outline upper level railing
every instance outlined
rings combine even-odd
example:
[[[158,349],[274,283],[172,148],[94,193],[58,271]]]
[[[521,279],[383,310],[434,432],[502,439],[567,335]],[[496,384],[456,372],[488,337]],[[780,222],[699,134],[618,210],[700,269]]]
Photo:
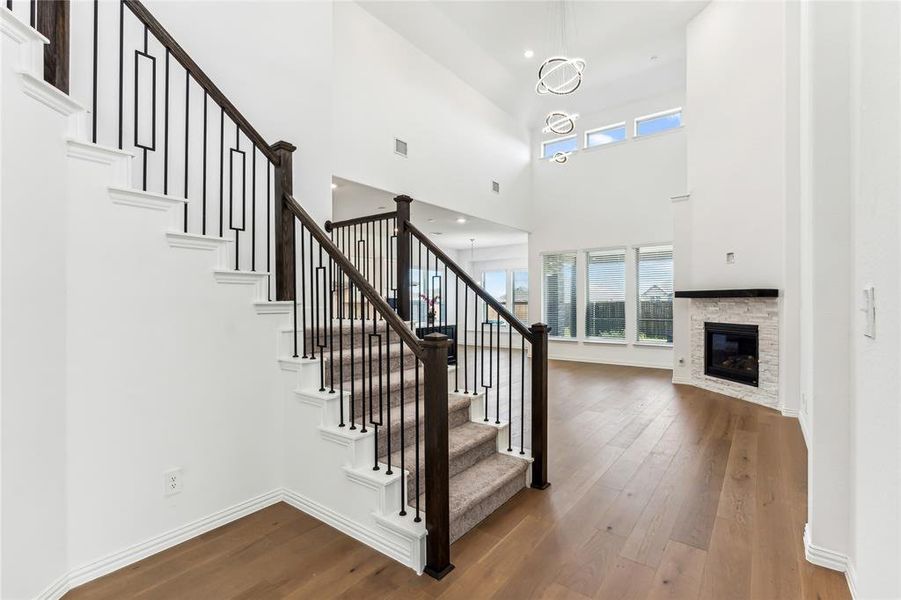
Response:
[[[507,450],[532,455],[532,487],[547,487],[547,351],[548,327],[540,322],[526,327],[504,304],[490,294],[444,251],[410,221],[411,197],[397,196],[397,211],[357,217],[342,221],[326,223],[326,228],[351,262],[373,282],[388,282],[378,290],[421,338],[431,332],[441,332],[450,338],[450,361],[456,365],[453,377],[454,391],[475,395],[482,394],[480,411],[484,422],[507,423]]]

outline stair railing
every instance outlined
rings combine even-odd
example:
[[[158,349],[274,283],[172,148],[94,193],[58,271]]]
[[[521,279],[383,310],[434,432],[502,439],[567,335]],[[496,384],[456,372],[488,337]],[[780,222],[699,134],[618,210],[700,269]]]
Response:
[[[482,421],[499,425],[507,421],[507,452],[532,457],[532,487],[542,489],[548,487],[547,466],[547,353],[549,328],[541,323],[526,326],[410,221],[411,198],[402,195],[395,198],[397,211],[365,216],[337,222],[326,222],[326,227],[355,266],[375,281],[388,281],[387,285],[379,290],[411,329],[423,337],[435,331],[450,337],[449,354],[454,365],[454,392],[476,395],[482,394],[480,410]],[[386,241],[384,253],[372,252]],[[530,354],[530,366],[525,365]]]
[[[426,572],[439,578],[454,568],[450,561],[448,466],[447,338],[439,333],[420,340],[365,277],[293,197],[292,145],[284,141],[270,145],[140,1],[73,3],[53,0],[30,0],[30,25],[46,21],[58,24],[48,36],[58,59],[49,82],[67,92],[70,7],[73,29],[92,34],[78,37],[92,46],[76,55],[92,62],[74,73],[91,72],[91,81],[72,82],[90,108],[89,139],[94,143],[134,153],[139,172],[128,185],[184,203],[175,234],[233,245],[228,269],[268,275],[270,298],[292,302],[294,356],[319,363],[319,392],[339,395],[339,428],[372,434],[376,457],[372,469],[390,477],[401,477],[399,515],[426,524]],[[403,426],[407,392],[416,418],[412,433]],[[398,372],[400,387],[392,391],[392,360],[411,367]],[[407,497],[406,470],[414,479],[413,498]],[[400,394],[400,404],[392,407],[392,393]],[[399,464],[392,464],[393,451],[400,450]],[[397,426],[392,424],[393,411],[401,411]],[[385,382],[375,391],[373,381]],[[420,432],[420,410],[425,430]]]

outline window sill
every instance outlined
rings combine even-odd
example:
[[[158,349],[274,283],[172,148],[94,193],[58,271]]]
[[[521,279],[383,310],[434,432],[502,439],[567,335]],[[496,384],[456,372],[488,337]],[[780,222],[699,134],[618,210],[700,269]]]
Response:
[[[578,338],[570,337],[559,337],[549,336],[548,339],[549,342],[557,342],[576,343],[580,341]]]
[[[651,347],[669,348],[673,348],[673,343],[663,342],[636,341],[632,343],[634,346]]]
[[[620,339],[591,338],[587,338],[581,341],[585,342],[583,343],[589,344],[612,345],[627,346],[628,342],[624,339],[620,340]]]

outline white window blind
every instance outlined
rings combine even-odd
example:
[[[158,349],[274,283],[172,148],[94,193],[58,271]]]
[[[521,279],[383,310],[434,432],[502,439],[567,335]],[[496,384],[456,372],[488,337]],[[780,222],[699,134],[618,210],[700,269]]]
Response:
[[[641,342],[660,343],[672,343],[673,337],[672,315],[673,307],[673,259],[672,246],[655,246],[638,248],[637,340]]]
[[[577,307],[576,296],[576,254],[572,253],[544,254],[542,265],[543,289],[543,304],[542,308],[545,321],[550,328],[550,336],[576,338]]]
[[[625,339],[625,249],[593,251],[587,252],[587,277],[586,328],[585,335],[589,337],[609,339]]]

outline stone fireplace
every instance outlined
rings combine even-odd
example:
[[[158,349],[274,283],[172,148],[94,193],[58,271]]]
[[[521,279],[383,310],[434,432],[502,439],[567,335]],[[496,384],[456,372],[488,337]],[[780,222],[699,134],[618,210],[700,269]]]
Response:
[[[779,303],[777,290],[707,290],[676,292],[676,297],[690,298],[690,384],[705,389],[775,408],[779,405]]]

